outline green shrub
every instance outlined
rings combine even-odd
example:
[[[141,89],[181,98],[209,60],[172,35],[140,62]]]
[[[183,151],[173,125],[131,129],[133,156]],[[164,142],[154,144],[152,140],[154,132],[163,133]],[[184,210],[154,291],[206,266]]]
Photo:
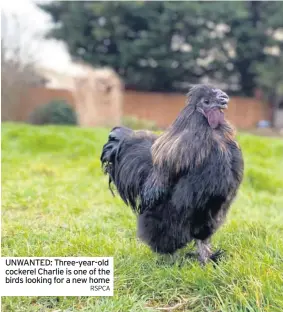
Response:
[[[77,118],[76,113],[72,107],[64,101],[60,100],[55,100],[40,106],[35,109],[30,115],[28,121],[33,124],[40,125],[52,124],[77,125]]]
[[[123,125],[130,128],[134,130],[147,130],[156,131],[159,129],[154,121],[145,120],[143,119],[139,119],[133,116],[125,116],[124,118],[123,116],[122,123]]]

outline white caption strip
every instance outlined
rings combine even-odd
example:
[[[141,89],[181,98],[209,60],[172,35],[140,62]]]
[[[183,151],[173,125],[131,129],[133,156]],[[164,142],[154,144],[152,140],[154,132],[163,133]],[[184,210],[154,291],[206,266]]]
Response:
[[[114,279],[113,268],[113,257],[21,257],[1,257],[0,287],[1,291],[1,296],[113,296]]]

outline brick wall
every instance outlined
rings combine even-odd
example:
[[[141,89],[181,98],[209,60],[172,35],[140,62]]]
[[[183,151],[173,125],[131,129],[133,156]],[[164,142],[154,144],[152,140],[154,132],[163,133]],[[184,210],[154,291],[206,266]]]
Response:
[[[26,121],[29,115],[36,107],[41,105],[46,104],[53,100],[64,100],[75,108],[75,104],[73,96],[71,92],[67,90],[63,89],[48,89],[44,87],[37,87],[35,88],[31,88],[27,94],[27,95],[22,98],[19,107],[16,120],[22,121]]]
[[[176,118],[177,114],[181,111],[185,104],[186,97],[181,94],[169,94],[144,92],[126,91],[124,97],[123,114],[129,116],[129,115],[144,119],[155,121],[158,126],[163,128],[168,126]],[[254,128],[259,120],[265,119],[270,121],[270,112],[266,104],[254,98],[232,97],[229,103],[229,108],[226,112],[227,117],[238,129],[247,129]],[[29,94],[22,100],[18,120],[25,120],[35,107],[41,104],[47,103],[54,99],[64,99],[69,103],[75,107],[74,98],[71,92],[67,90],[61,89],[34,88],[30,90]]]
[[[131,91],[127,91],[125,95],[124,104],[124,115],[133,115],[144,119],[153,120],[161,127],[167,127],[176,118],[177,114],[181,111],[185,104],[186,96],[179,94],[146,93]],[[229,104],[229,108],[226,112],[227,119],[237,127],[237,128],[244,129],[254,128],[259,120],[265,119],[270,121],[270,113],[267,104],[253,98],[235,97],[231,97]]]

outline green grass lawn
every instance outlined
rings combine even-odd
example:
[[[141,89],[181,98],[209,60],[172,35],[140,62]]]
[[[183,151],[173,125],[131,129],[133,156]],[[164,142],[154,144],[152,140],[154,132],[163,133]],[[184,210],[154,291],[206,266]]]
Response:
[[[108,133],[107,129],[83,129],[72,127],[36,127],[24,125],[2,124],[2,256],[114,256],[115,270],[114,297],[2,297],[2,311],[58,311],[94,311],[98,312],[159,311],[170,311],[169,307],[175,307],[173,311],[228,312],[283,311],[283,141],[279,139],[264,138],[243,134],[239,135],[239,141],[242,147],[245,159],[245,180],[233,205],[226,223],[213,238],[214,246],[224,248],[229,253],[216,269],[210,264],[202,269],[197,262],[186,261],[183,266],[157,263],[158,257],[136,239],[135,217],[119,198],[113,198],[108,189],[108,181],[101,171],[99,158],[102,146],[106,140]]]

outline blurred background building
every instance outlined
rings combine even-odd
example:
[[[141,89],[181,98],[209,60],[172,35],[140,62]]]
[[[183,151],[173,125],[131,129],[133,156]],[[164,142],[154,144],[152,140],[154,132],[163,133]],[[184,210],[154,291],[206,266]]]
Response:
[[[283,128],[283,2],[257,2],[253,1],[231,2],[179,2],[63,2],[45,0],[35,3],[31,1],[23,1],[16,4],[6,3],[1,12],[1,43],[2,121],[31,121],[30,116],[37,108],[52,101],[58,100],[66,102],[77,112],[79,125],[90,127],[95,126],[110,126],[122,123],[129,117],[153,122],[158,128],[168,127],[185,104],[185,96],[190,84],[201,83],[211,83],[227,91],[231,97],[229,109],[227,113],[228,117],[238,128],[251,130],[260,127]]]

